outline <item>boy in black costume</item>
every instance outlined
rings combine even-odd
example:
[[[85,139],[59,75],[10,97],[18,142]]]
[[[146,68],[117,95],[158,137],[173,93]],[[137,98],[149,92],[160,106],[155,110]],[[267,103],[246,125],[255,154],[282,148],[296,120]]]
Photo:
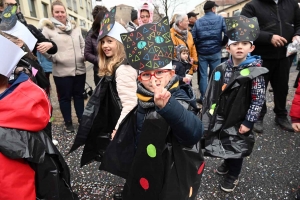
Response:
[[[172,67],[173,44],[170,36],[168,19],[164,18],[156,24],[146,24],[140,27],[135,31],[129,33],[121,34],[122,41],[125,47],[128,60],[131,66],[139,70],[139,80],[137,92],[138,100],[138,106],[129,113],[120,125],[118,131],[105,152],[100,168],[126,179],[126,183],[122,194],[115,195],[115,199],[132,200],[171,200],[178,199],[182,200],[195,199],[199,188],[204,166],[203,155],[200,147],[199,140],[202,135],[202,123],[198,117],[194,112],[197,108],[193,107],[195,104],[195,96],[190,86],[185,87],[182,89],[179,84],[179,80]]]
[[[231,58],[218,66],[213,72],[204,100],[202,118],[204,129],[205,152],[208,156],[224,158],[224,162],[217,169],[218,174],[226,174],[224,181],[221,185],[221,189],[227,192],[232,192],[238,183],[244,157],[249,156],[252,151],[254,143],[254,136],[252,132],[253,124],[257,120],[265,100],[265,85],[263,75],[269,71],[261,66],[262,61],[259,56],[248,56],[255,49],[253,42],[259,34],[259,28],[256,17],[249,19],[243,16],[226,18],[227,35],[230,39],[226,50],[231,54]]]

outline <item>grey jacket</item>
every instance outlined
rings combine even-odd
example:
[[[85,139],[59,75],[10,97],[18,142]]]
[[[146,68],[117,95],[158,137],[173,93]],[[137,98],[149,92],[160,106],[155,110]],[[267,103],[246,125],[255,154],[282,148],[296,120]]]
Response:
[[[53,41],[57,44],[58,49],[57,53],[53,55],[47,56],[53,63],[53,76],[62,77],[80,75],[86,73],[86,68],[84,62],[84,45],[85,47],[83,36],[82,38],[81,28],[76,26],[76,24],[72,23],[72,30],[70,34],[65,33],[67,32],[62,31],[58,28],[49,20],[44,20],[44,27],[42,32],[45,37]]]

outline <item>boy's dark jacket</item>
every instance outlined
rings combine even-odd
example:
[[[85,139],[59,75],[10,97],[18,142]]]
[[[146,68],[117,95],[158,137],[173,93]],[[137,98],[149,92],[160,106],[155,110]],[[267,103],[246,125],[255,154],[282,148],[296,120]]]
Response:
[[[186,109],[191,109],[191,101],[194,101],[193,92],[189,86],[185,85],[179,89],[174,91],[167,105],[161,110],[153,107],[149,108],[143,108],[140,105],[129,113],[121,124],[113,140],[107,148],[99,168],[122,177],[126,179],[123,194],[123,199],[138,200],[152,200],[195,199],[199,187],[204,165],[204,161],[199,141],[202,134],[202,127],[201,122],[197,116]],[[156,148],[156,156],[149,156],[149,145]],[[137,136],[139,129],[138,127],[142,127],[137,144],[136,145]],[[142,186],[142,178],[149,181]],[[143,124],[137,124],[138,121]]]
[[[77,195],[72,191],[70,181],[70,174],[69,169],[63,158],[46,133],[42,130],[48,123],[50,116],[50,104],[44,91],[33,83],[26,74],[21,73],[17,79],[13,83],[5,92],[0,95],[0,103],[4,101],[14,102],[19,105],[15,107],[16,111],[10,110],[10,115],[13,115],[20,122],[16,122],[14,127],[11,123],[5,120],[0,120],[0,154],[2,154],[6,157],[15,161],[24,160],[31,166],[35,173],[35,190],[37,199],[50,199],[57,200],[64,199],[69,200],[78,199]],[[2,190],[4,186],[14,185],[14,178],[19,176],[14,174],[5,175],[1,174],[6,170],[2,168],[0,171],[0,176],[2,177],[9,176],[9,180],[13,183],[3,182],[1,184]],[[24,112],[24,105],[31,106],[33,101],[38,105],[35,106],[36,112]],[[48,112],[44,113],[37,111],[37,106],[44,107]],[[1,167],[9,167],[0,159]],[[1,107],[0,113],[6,112],[7,106],[3,111]],[[13,99],[16,95],[17,92],[19,99]],[[46,106],[47,103],[42,103],[42,101],[47,101],[49,105]],[[28,180],[28,185],[31,181],[33,180]],[[20,98],[22,94],[24,98]],[[39,118],[33,117],[37,115]],[[44,118],[48,118],[45,122]]]
[[[172,64],[176,66],[175,71],[175,72],[179,77],[180,84],[186,84],[183,82],[183,78],[184,78],[186,74],[188,74],[189,71],[192,65],[189,63],[183,61],[173,60],[172,59]]]
[[[250,73],[242,75],[239,70],[234,71],[225,89],[222,92],[222,87],[224,83],[224,78],[226,66],[226,62],[224,62],[213,71],[203,102],[202,121],[204,128],[204,135],[203,139],[205,151],[205,155],[224,158],[241,158],[250,155],[252,151],[254,143],[254,136],[250,128],[250,131],[244,134],[239,134],[239,129],[244,120],[251,103],[251,90],[252,80],[257,77],[268,72],[267,68],[261,67],[248,67]]]

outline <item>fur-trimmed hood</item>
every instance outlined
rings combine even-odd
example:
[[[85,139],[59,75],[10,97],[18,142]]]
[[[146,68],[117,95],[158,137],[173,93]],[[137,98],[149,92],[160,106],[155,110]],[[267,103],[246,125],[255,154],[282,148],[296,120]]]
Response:
[[[50,28],[48,29],[54,30],[55,25],[53,23],[50,19],[46,18],[42,18],[39,22],[38,27],[38,29],[42,29],[41,30],[45,27]],[[75,21],[71,20],[72,28],[73,29],[77,28],[75,27],[77,26]]]

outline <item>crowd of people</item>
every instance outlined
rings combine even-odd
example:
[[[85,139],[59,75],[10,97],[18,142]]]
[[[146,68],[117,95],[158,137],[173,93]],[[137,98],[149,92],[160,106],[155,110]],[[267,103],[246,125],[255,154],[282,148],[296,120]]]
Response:
[[[273,89],[275,122],[283,131],[300,132],[300,75],[296,83],[297,88],[290,113],[292,124],[288,118],[288,112],[286,105],[291,57],[286,57],[287,45],[300,37],[300,6],[293,0],[258,0],[247,3],[241,12],[232,17],[227,17],[225,13],[217,13],[217,4],[213,1],[206,1],[203,8],[205,15],[197,19],[198,13],[175,13],[170,22],[167,16],[153,23],[154,8],[151,2],[145,1],[129,14],[131,19],[127,24],[116,21],[116,6],[109,11],[105,6],[96,6],[92,13],[94,23],[84,39],[80,27],[68,18],[66,6],[59,0],[51,2],[51,18],[40,20],[38,29],[26,22],[18,4],[15,0],[0,0],[0,43],[7,48],[0,48],[0,113],[0,172],[0,199],[10,200],[15,199],[78,199],[77,194],[72,191],[69,169],[62,156],[56,147],[57,141],[52,138],[51,120],[52,108],[49,100],[51,87],[49,77],[52,73],[60,108],[63,117],[66,133],[77,133],[69,154],[84,145],[81,161],[81,167],[95,161],[101,162],[100,169],[126,179],[122,192],[114,194],[114,200],[195,199],[200,188],[201,179],[205,165],[204,156],[224,158],[215,171],[224,177],[220,184],[220,189],[226,192],[233,192],[238,184],[244,158],[252,154],[254,143],[254,133],[264,133],[263,121],[266,111],[266,90],[269,81]],[[86,71],[85,60],[93,64],[95,90],[84,107],[84,91],[86,79]],[[72,121],[71,106],[73,100],[78,122]],[[200,98],[196,98],[192,87],[200,89]],[[195,73],[198,86],[193,85],[191,80]],[[78,130],[74,130],[73,123],[78,123]],[[7,57],[7,49],[14,53]]]

